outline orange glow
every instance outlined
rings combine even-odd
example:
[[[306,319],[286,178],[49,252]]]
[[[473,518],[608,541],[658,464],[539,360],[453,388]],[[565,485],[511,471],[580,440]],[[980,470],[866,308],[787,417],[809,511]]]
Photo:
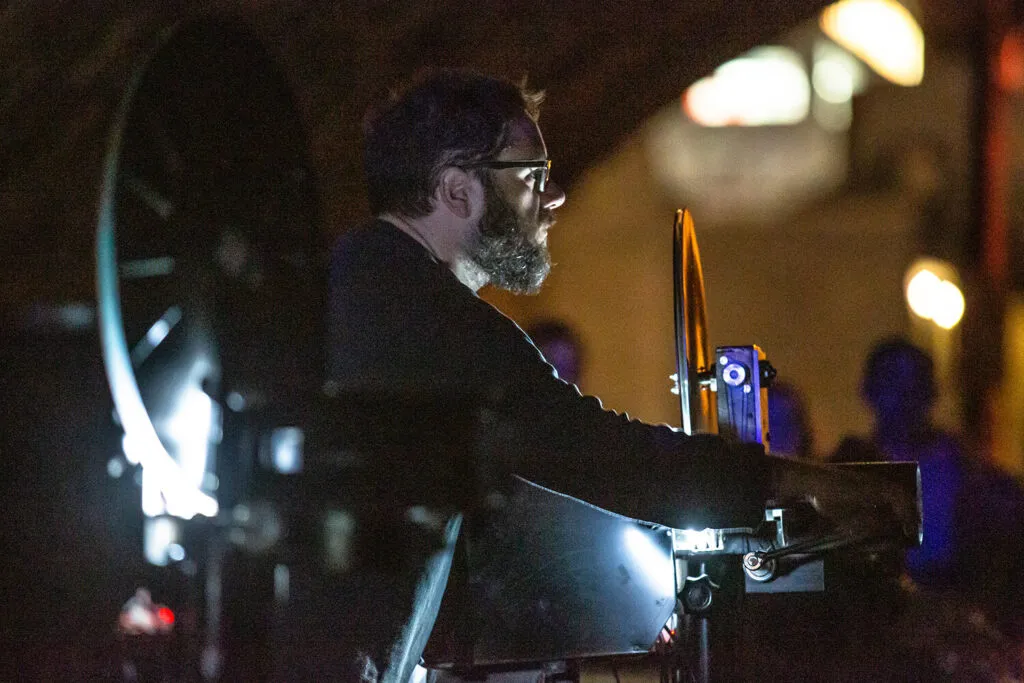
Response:
[[[826,35],[861,59],[881,76],[898,85],[913,86],[920,84],[924,70],[924,37],[920,26],[911,13],[901,4],[895,0],[842,0],[827,7],[820,17],[820,27]]]
[[[1004,36],[1000,45],[999,52],[997,72],[996,76],[1000,87],[1008,91],[1017,91],[1024,90],[1024,36],[1019,32],[1012,32]]]

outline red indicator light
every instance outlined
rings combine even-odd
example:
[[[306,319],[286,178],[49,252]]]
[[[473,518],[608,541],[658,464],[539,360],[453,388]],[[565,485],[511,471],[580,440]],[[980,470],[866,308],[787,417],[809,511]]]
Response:
[[[174,613],[170,608],[164,607],[160,607],[157,611],[157,615],[160,621],[164,623],[169,625],[174,623],[175,617]]]

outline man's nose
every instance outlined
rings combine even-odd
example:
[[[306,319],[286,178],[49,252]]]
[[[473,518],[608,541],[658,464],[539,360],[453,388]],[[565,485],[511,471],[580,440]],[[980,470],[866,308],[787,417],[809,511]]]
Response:
[[[546,184],[545,189],[541,196],[542,206],[544,209],[553,210],[561,206],[566,201],[566,194],[558,184],[550,180]]]

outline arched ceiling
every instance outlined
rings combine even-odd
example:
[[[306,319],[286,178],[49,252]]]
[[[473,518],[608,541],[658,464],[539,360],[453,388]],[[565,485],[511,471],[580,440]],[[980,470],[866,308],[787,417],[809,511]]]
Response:
[[[531,83],[548,91],[542,124],[558,165],[558,178],[567,184],[617,144],[647,116],[722,61],[797,24],[825,4],[822,0],[760,0],[742,3],[708,0],[699,3],[486,1],[301,3],[289,2],[160,2],[152,0],[85,10],[78,2],[56,0],[46,3],[12,3],[0,12],[0,61],[3,71],[0,118],[6,142],[0,150],[0,199],[7,236],[85,230],[108,125],[129,77],[159,38],[176,20],[216,13],[232,15],[247,23],[282,61],[306,114],[313,150],[336,201],[354,205],[338,212],[346,217],[360,205],[358,127],[364,106],[383,88],[424,65],[461,65],[512,77],[528,76]]]
[[[85,7],[74,0],[51,0],[45,3],[9,3],[0,10],[0,201],[4,270],[54,270],[53,264],[87,255],[91,248],[102,159],[116,107],[134,73],[175,23],[212,15],[229,16],[248,26],[279,60],[297,96],[324,198],[325,230],[332,232],[364,216],[359,127],[364,108],[385,88],[425,65],[466,66],[508,77],[528,76],[531,84],[549,93],[541,119],[559,183],[570,187],[587,167],[600,161],[647,118],[720,63],[760,43],[776,40],[827,4],[825,0],[709,0],[668,3],[631,0],[544,2],[536,0],[448,0],[444,2],[297,2],[286,0],[145,0]],[[931,15],[960,17],[945,24],[944,35],[954,36],[966,10],[935,12],[954,0],[930,0]],[[37,281],[18,285],[16,275],[4,298],[16,298],[42,285]],[[56,277],[46,284],[58,290],[73,286]],[[57,271],[72,273],[82,268],[66,267]]]

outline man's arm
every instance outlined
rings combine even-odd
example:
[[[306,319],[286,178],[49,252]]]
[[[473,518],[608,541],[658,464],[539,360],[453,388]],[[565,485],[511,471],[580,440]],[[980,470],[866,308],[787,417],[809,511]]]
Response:
[[[466,289],[443,265],[432,262],[418,244],[385,223],[352,235],[338,252],[332,271],[333,378],[343,390],[356,390],[370,394],[435,396],[434,406],[442,411],[454,396],[477,397],[481,416],[474,440],[474,465],[484,487],[506,485],[511,473],[624,515],[670,525],[720,528],[756,525],[762,517],[766,500],[807,494],[824,510],[835,501],[857,500],[862,495],[845,491],[835,475],[763,456],[755,447],[731,445],[715,436],[690,437],[664,426],[648,425],[604,409],[596,398],[581,396],[576,388],[557,379],[536,348],[514,323]]]
[[[892,527],[898,518],[912,535],[920,519],[915,500],[890,482],[842,469],[766,455],[760,445],[731,443],[715,435],[690,436],[668,427],[646,424],[603,408],[597,399],[581,396],[576,388],[558,380],[534,350],[534,358],[523,358],[524,367],[513,374],[519,381],[506,386],[504,425],[497,419],[489,453],[504,453],[511,471],[544,486],[624,515],[677,528],[725,528],[758,526],[768,505],[802,500],[812,503],[822,515],[844,525]]]

